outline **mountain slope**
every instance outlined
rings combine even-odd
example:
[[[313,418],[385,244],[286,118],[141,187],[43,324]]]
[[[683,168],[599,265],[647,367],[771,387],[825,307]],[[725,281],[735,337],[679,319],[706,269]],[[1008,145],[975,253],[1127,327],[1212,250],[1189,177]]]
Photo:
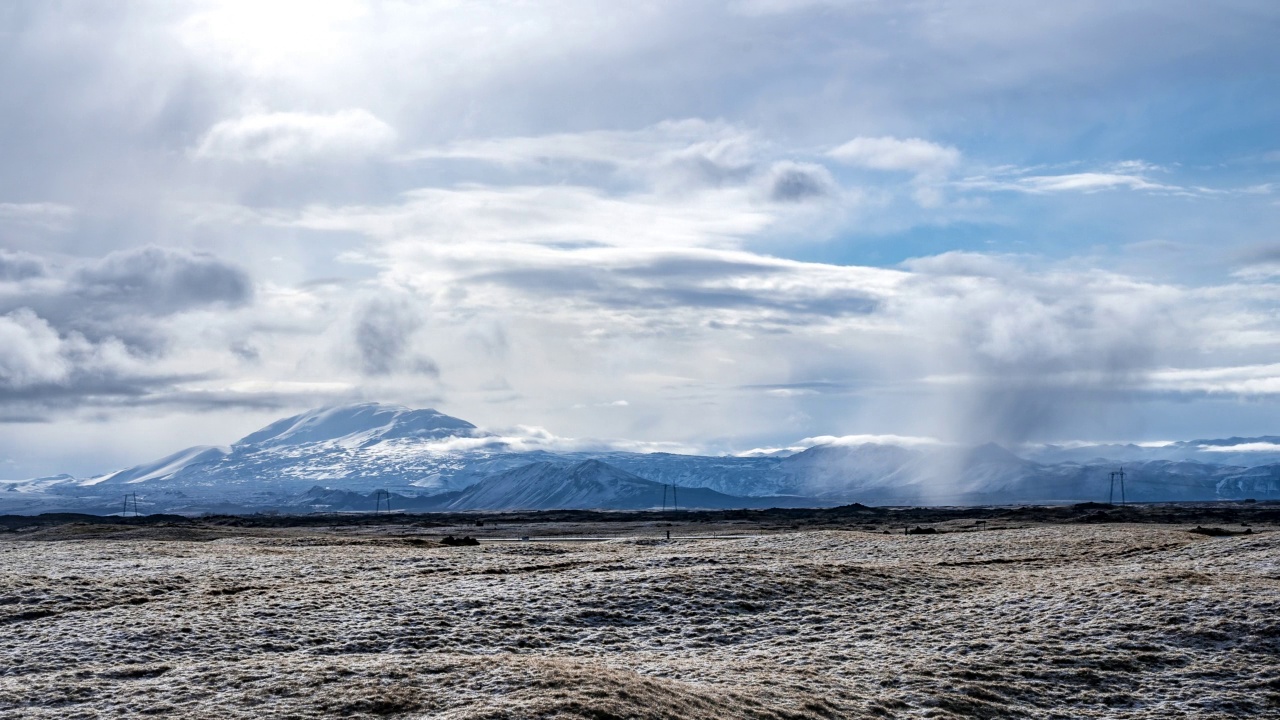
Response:
[[[676,502],[676,492],[681,508],[734,508],[755,505],[752,501],[723,494],[704,488],[679,488],[673,492],[662,484],[647,480],[598,460],[588,460],[572,464],[540,462],[512,469],[481,481],[463,491],[448,507],[453,510],[621,509],[647,509],[661,507],[664,501],[669,508]]]

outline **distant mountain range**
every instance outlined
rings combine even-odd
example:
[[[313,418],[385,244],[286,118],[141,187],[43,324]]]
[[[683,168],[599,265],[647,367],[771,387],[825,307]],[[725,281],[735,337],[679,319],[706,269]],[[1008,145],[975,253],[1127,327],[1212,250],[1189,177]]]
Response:
[[[1020,455],[995,444],[968,447],[835,441],[793,453],[771,453],[760,457],[704,456],[614,451],[562,451],[530,446],[436,411],[375,404],[323,408],[279,420],[227,447],[197,446],[142,465],[87,479],[65,475],[0,483],[0,512],[121,512],[124,494],[135,494],[142,512],[373,511],[375,491],[386,490],[402,510],[649,509],[678,501],[682,508],[721,508],[842,504],[989,504],[1106,501],[1110,474],[1124,465],[1126,499],[1133,501],[1280,498],[1280,436],[1187,441],[1153,447],[1134,445],[1039,446],[1019,449]]]

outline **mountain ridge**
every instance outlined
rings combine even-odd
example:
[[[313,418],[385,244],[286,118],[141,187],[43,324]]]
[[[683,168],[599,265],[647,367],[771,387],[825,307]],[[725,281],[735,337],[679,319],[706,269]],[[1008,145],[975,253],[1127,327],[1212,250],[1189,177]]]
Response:
[[[424,508],[455,502],[469,489],[508,472],[540,463],[558,482],[572,486],[583,478],[561,473],[563,467],[594,461],[607,466],[582,465],[616,490],[610,503],[633,504],[624,490],[639,481],[715,493],[706,502],[780,503],[874,502],[884,504],[964,504],[1022,502],[1069,502],[1106,499],[1109,473],[1124,463],[1129,481],[1127,497],[1137,500],[1196,500],[1280,496],[1280,452],[1272,453],[1274,436],[1186,441],[1147,447],[1130,444],[1080,447],[1042,446],[1023,457],[1002,446],[900,445],[884,442],[819,444],[788,455],[710,456],[628,452],[620,450],[563,450],[504,437],[439,411],[373,403],[316,408],[275,421],[227,446],[193,446],[151,462],[86,479],[59,476],[0,484],[0,511],[37,512],[46,509],[118,508],[122,493],[136,493],[156,510],[196,512],[208,507],[294,508],[314,486],[365,496],[383,489]],[[1118,448],[1119,459],[1088,457]],[[514,498],[529,488],[508,487]],[[489,498],[490,506],[514,502]]]

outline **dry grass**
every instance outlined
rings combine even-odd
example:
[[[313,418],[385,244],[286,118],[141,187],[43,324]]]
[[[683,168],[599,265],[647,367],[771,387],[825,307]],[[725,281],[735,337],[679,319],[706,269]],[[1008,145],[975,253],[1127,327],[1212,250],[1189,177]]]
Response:
[[[0,541],[0,716],[25,718],[176,717],[708,718],[962,717],[1111,718],[1254,717],[1280,714],[1280,533],[1208,538],[1173,526],[1057,526],[911,537],[854,532],[804,532],[730,541],[487,545],[477,548],[444,548],[401,539],[351,541],[324,535],[145,540]]]

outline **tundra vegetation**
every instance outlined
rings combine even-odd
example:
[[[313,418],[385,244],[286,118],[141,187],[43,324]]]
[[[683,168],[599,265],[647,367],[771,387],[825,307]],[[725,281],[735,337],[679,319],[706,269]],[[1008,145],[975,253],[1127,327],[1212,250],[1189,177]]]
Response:
[[[1258,717],[1280,713],[1280,545],[1274,507],[1262,503],[1230,509],[1137,509],[858,511],[831,523],[832,512],[668,516],[577,515],[454,517],[311,518],[304,524],[276,518],[139,521],[25,518],[0,527],[0,716],[25,718],[166,717],[700,718],[979,717],[1080,718]],[[447,537],[479,536],[479,546],[444,544]]]

